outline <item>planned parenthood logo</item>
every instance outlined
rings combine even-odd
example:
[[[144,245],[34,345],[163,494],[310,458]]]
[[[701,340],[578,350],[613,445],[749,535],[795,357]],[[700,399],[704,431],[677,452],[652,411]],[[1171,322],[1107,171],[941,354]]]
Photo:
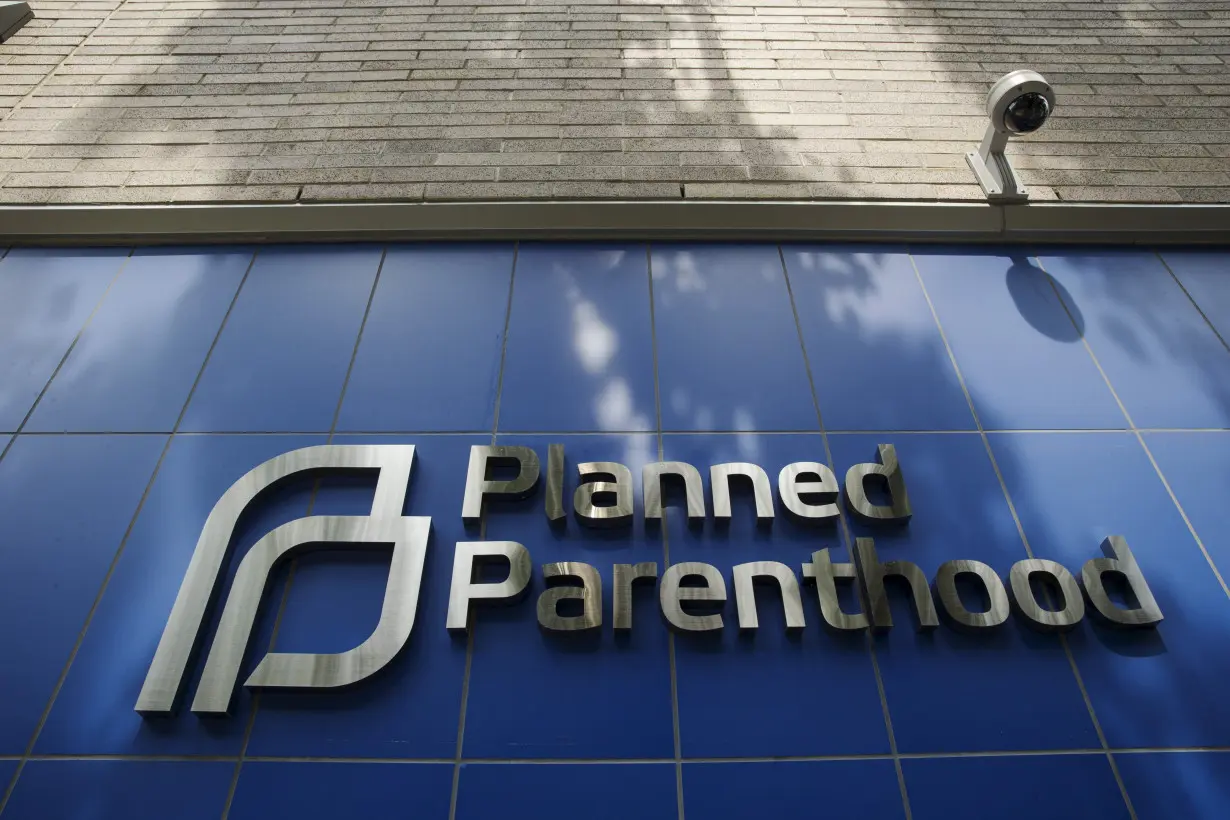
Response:
[[[202,715],[228,712],[269,574],[279,559],[316,546],[393,547],[380,619],[367,639],[349,651],[333,654],[267,652],[244,683],[249,688],[329,689],[359,682],[381,669],[402,650],[412,631],[423,576],[431,518],[402,515],[415,454],[413,445],[322,445],[284,453],[251,470],[226,491],[206,520],[135,707],[145,715],[173,712],[204,628],[237,523],[249,504],[265,489],[305,471],[377,472],[378,478],[369,516],[307,516],[282,525],[258,540],[242,557],[222,609],[191,708]],[[1113,534],[1101,543],[1105,557],[1088,560],[1077,578],[1058,562],[1030,557],[1013,564],[1005,582],[987,563],[957,559],[941,564],[931,582],[916,564],[903,560],[881,561],[871,537],[854,539],[851,563],[833,562],[829,549],[817,549],[801,567],[803,579],[814,584],[824,627],[837,631],[886,630],[893,626],[886,579],[902,580],[919,630],[935,629],[943,618],[953,628],[982,632],[1000,627],[1014,609],[1029,627],[1047,632],[1071,629],[1084,618],[1086,599],[1104,622],[1119,627],[1154,627],[1163,617],[1125,539]],[[799,461],[783,467],[777,478],[777,494],[788,515],[820,525],[837,519],[843,511],[869,525],[907,525],[912,513],[904,474],[893,445],[880,444],[874,461],[852,465],[841,483],[828,465]],[[727,591],[724,573],[707,562],[683,562],[660,569],[655,561],[612,566],[612,620],[615,631],[632,629],[632,585],[656,584],[662,617],[670,628],[687,633],[723,630]],[[642,470],[642,504],[645,521],[663,518],[666,487],[680,487],[688,520],[730,521],[732,485],[750,488],[759,524],[770,525],[777,511],[768,475],[757,465],[743,462],[711,465],[708,504],[699,469],[685,462],[653,462]],[[527,546],[511,541],[468,541],[455,544],[447,618],[449,631],[468,632],[474,603],[520,601],[535,574]],[[537,452],[527,446],[472,446],[461,515],[469,523],[481,522],[490,501],[527,498],[539,489],[541,465]],[[545,584],[536,604],[537,623],[548,632],[574,632],[603,628],[602,573],[587,562],[556,562],[540,567]],[[618,461],[577,463],[571,513],[584,527],[632,527],[635,501],[631,471]],[[733,566],[731,573],[739,629],[758,630],[756,588],[777,587],[787,629],[804,629],[806,620],[796,569],[778,561],[762,560]],[[565,518],[565,445],[549,444],[543,513],[552,522]],[[507,575],[499,582],[475,581],[477,565],[494,560],[507,564]],[[854,583],[862,611],[845,612],[838,596],[838,581]],[[984,607],[971,610],[957,589],[960,576],[980,588]],[[1114,575],[1127,594],[1118,602],[1109,595],[1103,579]],[[513,478],[495,480],[493,469],[515,470]]]

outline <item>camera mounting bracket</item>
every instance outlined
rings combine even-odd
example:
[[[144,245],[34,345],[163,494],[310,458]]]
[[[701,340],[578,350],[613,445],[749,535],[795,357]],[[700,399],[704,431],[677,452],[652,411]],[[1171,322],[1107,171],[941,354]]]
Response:
[[[970,152],[965,155],[967,163],[976,176],[983,191],[989,200],[1000,202],[1020,202],[1028,200],[1028,194],[1018,179],[1005,153],[1009,135],[996,129],[993,124],[988,126],[978,152]]]

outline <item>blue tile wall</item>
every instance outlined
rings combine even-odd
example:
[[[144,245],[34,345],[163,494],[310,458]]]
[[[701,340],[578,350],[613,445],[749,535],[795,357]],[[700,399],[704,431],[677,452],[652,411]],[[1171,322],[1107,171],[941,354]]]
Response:
[[[688,811],[700,816],[754,820],[767,816],[803,816],[872,817],[892,820],[905,817],[897,777],[890,760],[838,761],[816,762],[689,763],[683,767],[683,793]]]
[[[1230,814],[1230,718],[1223,707],[1230,625],[1230,401],[1230,254],[1221,249],[1022,248],[735,244],[562,243],[12,250],[0,262],[0,617],[0,818],[469,818],[855,816],[873,818],[1223,818]],[[403,651],[372,677],[336,691],[236,690],[228,716],[197,717],[188,708],[241,557],[274,527],[308,515],[365,516],[375,496],[372,473],[302,473],[260,494],[239,520],[174,715],[140,716],[133,707],[207,516],[229,486],[269,459],[297,448],[328,444],[415,444],[416,456],[403,513],[432,518],[414,628]],[[1028,556],[1056,560],[1076,575],[1110,534],[1126,538],[1165,617],[1155,630],[1114,631],[1091,614],[1064,635],[1032,631],[1018,614],[985,635],[940,628],[919,633],[902,587],[889,585],[892,630],[837,634],[823,627],[816,589],[801,573],[817,549],[846,564],[853,538],[872,538],[881,560],[915,562],[929,578],[949,559],[982,560],[1002,577]],[[266,653],[339,653],[362,643],[380,621],[390,553],[324,545],[278,564],[268,578],[239,676],[244,680]],[[839,478],[886,443],[896,446],[913,512],[908,525],[874,526],[850,516],[809,523],[789,515],[777,490],[780,469],[798,460],[826,464]],[[653,582],[633,587],[631,631],[613,630],[615,563],[713,563],[728,587],[720,632],[683,634],[666,628]],[[543,486],[521,500],[490,499],[481,524],[460,518],[471,446],[530,446],[546,472],[549,444],[564,444],[564,521],[547,520]],[[527,547],[534,570],[527,597],[508,607],[475,608],[469,635],[445,630],[456,542],[509,539]],[[602,629],[586,634],[549,633],[536,622],[544,562],[592,563],[602,579]],[[608,461],[630,468],[633,523],[594,529],[571,514],[579,463]],[[790,633],[775,584],[754,587],[759,630],[739,630],[733,566],[781,561],[798,577],[806,628]],[[662,459],[698,467],[709,515],[688,523],[682,488],[666,483],[664,521],[645,519],[641,468]],[[773,523],[756,522],[750,486],[734,482],[730,523],[714,520],[709,466],[732,461],[762,466],[773,492]],[[839,582],[845,611],[862,609],[854,583]]]
[[[514,253],[513,245],[493,246],[454,245],[427,247],[391,247],[387,251],[346,392],[337,428],[344,431],[489,431],[492,427]]]
[[[12,432],[19,428],[86,322],[125,263],[129,251],[114,249],[82,250],[60,250],[14,249],[0,261],[0,348],[6,353],[0,360],[0,430]]]
[[[370,820],[395,820],[406,817],[447,817],[449,809],[453,774],[451,764],[407,764],[389,765],[365,763],[283,762],[260,761],[246,765],[239,779],[229,817],[238,820],[264,820],[271,817],[361,817]]]
[[[156,249],[134,253],[58,373],[26,427],[31,432],[170,432],[174,427],[206,355],[253,256],[252,250]]]

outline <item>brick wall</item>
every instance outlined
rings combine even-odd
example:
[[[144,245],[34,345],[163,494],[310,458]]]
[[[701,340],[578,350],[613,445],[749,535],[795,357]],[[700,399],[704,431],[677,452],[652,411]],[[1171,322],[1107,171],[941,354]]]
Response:
[[[0,203],[580,198],[852,198],[954,200],[982,198],[962,157],[982,135],[982,96],[996,76],[1020,66],[1040,70],[1058,86],[1060,109],[1051,127],[1009,149],[1035,199],[1086,201],[1227,202],[1229,196],[1230,7],[1218,0],[1155,2],[1051,2],[948,0],[721,0],[712,3],[546,2],[487,5],[446,0],[297,0],[293,2],[32,0],[37,18],[0,49]]]

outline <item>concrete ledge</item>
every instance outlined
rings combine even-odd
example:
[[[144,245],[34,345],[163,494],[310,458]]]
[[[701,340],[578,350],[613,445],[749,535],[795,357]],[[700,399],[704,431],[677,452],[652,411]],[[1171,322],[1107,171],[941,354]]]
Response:
[[[559,202],[504,202],[103,206],[0,206],[0,245],[15,245],[326,241],[474,239],[628,239],[789,240],[948,242],[1042,242],[1139,244],[1230,243],[1230,205],[1105,205],[1045,204],[1001,206],[949,203],[715,201]]]

